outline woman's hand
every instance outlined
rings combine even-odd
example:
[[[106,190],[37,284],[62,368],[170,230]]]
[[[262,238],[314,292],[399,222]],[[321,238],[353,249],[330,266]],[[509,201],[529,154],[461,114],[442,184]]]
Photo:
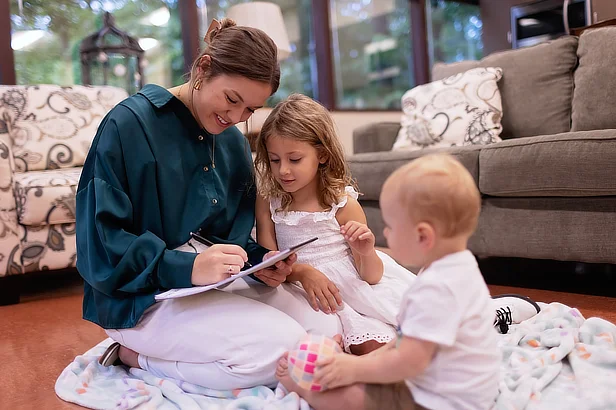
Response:
[[[374,251],[375,243],[375,237],[372,231],[369,229],[367,225],[356,221],[349,221],[341,227],[341,231],[351,248],[361,255],[367,255]]]
[[[194,262],[191,279],[192,284],[198,286],[213,284],[218,282],[240,272],[248,258],[244,249],[237,245],[225,244],[216,244],[198,254]]]
[[[253,275],[271,287],[276,287],[286,281],[287,277],[291,274],[292,270],[291,268],[297,259],[297,255],[293,254],[283,260],[278,262],[271,268],[260,270]],[[265,260],[279,253],[279,251],[271,251],[264,255],[263,260]]]
[[[338,307],[343,305],[339,290],[335,284],[321,272],[311,266],[309,270],[307,266],[298,277],[298,280],[302,285],[307,295],[307,299],[315,311],[319,311],[319,306],[324,313],[335,313]]]

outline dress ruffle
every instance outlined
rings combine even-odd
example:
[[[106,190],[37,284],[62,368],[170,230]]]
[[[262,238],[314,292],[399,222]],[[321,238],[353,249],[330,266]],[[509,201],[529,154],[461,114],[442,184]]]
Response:
[[[270,200],[270,206],[271,218],[274,223],[283,223],[287,225],[296,226],[301,224],[319,222],[334,219],[338,210],[346,206],[349,195],[355,199],[359,196],[357,191],[352,186],[347,186],[345,189],[345,194],[340,202],[336,204],[332,204],[331,209],[327,211],[317,212],[291,211],[279,211],[281,204],[281,200],[277,198]]]

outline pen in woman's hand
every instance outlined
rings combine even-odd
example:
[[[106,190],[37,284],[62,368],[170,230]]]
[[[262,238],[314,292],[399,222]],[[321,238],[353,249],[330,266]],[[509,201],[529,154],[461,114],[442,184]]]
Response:
[[[192,232],[190,232],[190,236],[195,240],[207,246],[211,246],[215,245],[213,242],[207,239],[196,233]],[[247,269],[252,267],[253,266],[249,262],[245,262],[244,267],[243,269]]]
[[[194,233],[195,232],[190,232],[190,236],[198,242],[199,242],[207,246],[213,246],[214,244],[214,243],[198,234]]]

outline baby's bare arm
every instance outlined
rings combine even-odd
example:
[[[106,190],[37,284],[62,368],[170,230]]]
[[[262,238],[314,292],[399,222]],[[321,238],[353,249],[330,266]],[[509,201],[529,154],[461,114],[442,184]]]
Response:
[[[415,376],[422,373],[428,366],[432,360],[436,351],[437,345],[433,343],[413,338],[403,337],[397,347],[394,340],[371,354],[361,357],[357,364],[357,382],[383,384],[396,383]]]

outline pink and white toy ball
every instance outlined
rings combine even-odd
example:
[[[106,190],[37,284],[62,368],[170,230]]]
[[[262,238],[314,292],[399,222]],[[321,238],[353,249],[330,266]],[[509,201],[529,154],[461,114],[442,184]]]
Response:
[[[316,366],[316,362],[342,352],[338,343],[332,339],[322,335],[313,334],[309,334],[301,339],[296,349],[289,352],[288,359],[289,374],[294,381],[302,388],[312,391],[321,391],[325,390],[323,386],[314,382],[314,373]]]

